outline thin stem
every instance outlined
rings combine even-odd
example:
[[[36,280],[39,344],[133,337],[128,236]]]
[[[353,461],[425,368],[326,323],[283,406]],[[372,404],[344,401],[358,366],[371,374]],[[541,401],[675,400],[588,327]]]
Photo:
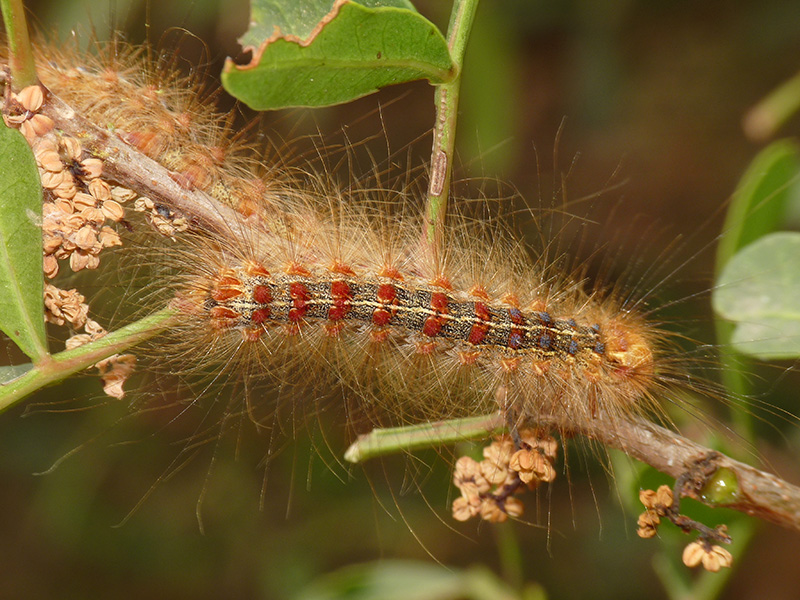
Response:
[[[461,73],[465,49],[477,6],[479,0],[455,0],[448,29],[447,41],[455,67],[455,75],[450,82],[437,85],[434,99],[436,111],[431,159],[431,170],[428,197],[425,239],[435,250],[439,250],[443,241],[443,223],[447,205],[454,150]]]
[[[10,66],[12,74],[12,90],[18,91],[28,86],[36,84],[38,80],[35,65],[32,48],[29,37],[24,7],[21,0],[0,0],[0,5],[8,38],[10,61]]]
[[[473,439],[482,439],[494,433],[501,433],[505,428],[505,422],[499,414],[435,422],[411,426],[391,428],[376,428],[369,433],[361,436],[347,449],[344,456],[349,462],[357,463],[379,456],[404,451],[409,452],[414,450],[452,444]]]
[[[40,363],[20,377],[0,386],[0,412],[5,411],[32,393],[46,386],[60,381],[73,374],[90,367],[102,360],[132,347],[156,335],[174,323],[179,313],[176,308],[168,307],[92,342],[79,347],[59,353]]]

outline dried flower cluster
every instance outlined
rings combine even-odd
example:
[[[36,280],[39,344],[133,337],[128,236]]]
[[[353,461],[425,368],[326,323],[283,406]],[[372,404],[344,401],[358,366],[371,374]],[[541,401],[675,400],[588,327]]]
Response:
[[[672,489],[666,485],[662,485],[656,491],[648,489],[640,491],[639,498],[646,510],[638,518],[638,535],[643,538],[653,538],[657,533],[658,527],[662,518],[667,516],[674,503],[674,498]]]
[[[159,205],[149,198],[141,197],[135,201],[134,206],[135,211],[144,213],[145,217],[152,226],[161,234],[174,240],[175,235],[189,230],[189,222],[187,218],[174,212],[167,207]]]
[[[24,88],[17,94],[11,93],[4,104],[3,117],[7,126],[19,128],[32,147],[44,193],[42,212],[43,248],[43,271],[48,280],[54,278],[60,270],[59,260],[67,260],[73,272],[98,268],[100,252],[104,249],[122,244],[117,231],[105,223],[122,221],[125,215],[123,203],[135,197],[135,193],[123,188],[113,187],[102,178],[103,162],[84,151],[78,139],[66,136],[55,130],[51,118],[39,113],[45,101],[44,88],[36,85]],[[76,289],[64,290],[46,282],[44,291],[45,321],[61,326],[67,325],[74,331],[84,330],[66,341],[67,350],[104,336],[108,332],[88,315],[89,308],[84,297]],[[132,370],[136,358],[131,355],[115,355],[97,364],[103,380],[105,393],[120,399],[124,394],[121,386]]]
[[[513,495],[528,489],[535,489],[542,482],[549,482],[555,479],[556,473],[553,463],[557,455],[558,444],[552,436],[536,430],[525,430],[520,432],[521,443],[518,448],[510,436],[504,435],[497,438],[488,446],[483,449],[484,460],[479,462],[467,456],[462,457],[455,463],[454,482],[462,494],[452,503],[453,517],[461,522],[477,516],[491,522],[503,522],[509,517],[516,518],[523,514],[523,503]]]
[[[643,538],[651,538],[655,536],[662,518],[666,518],[688,531],[692,529],[691,525],[683,526],[691,522],[679,515],[674,499],[673,489],[666,485],[662,485],[656,491],[648,489],[640,491],[640,500],[645,507],[645,511],[638,518],[638,535]],[[732,563],[732,556],[730,552],[718,545],[712,544],[708,536],[701,534],[699,539],[690,543],[685,549],[682,556],[683,563],[689,567],[695,567],[701,564],[707,571],[716,572],[723,568],[729,568]],[[715,539],[728,539],[723,525],[716,530],[709,531]]]

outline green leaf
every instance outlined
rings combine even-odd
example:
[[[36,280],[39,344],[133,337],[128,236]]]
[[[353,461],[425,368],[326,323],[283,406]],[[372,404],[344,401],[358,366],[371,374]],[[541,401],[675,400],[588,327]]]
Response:
[[[394,560],[369,563],[345,567],[318,580],[295,597],[295,600],[402,600],[411,599],[419,600],[518,600],[519,596],[487,569],[474,567],[466,570],[451,569],[447,567],[420,562]],[[544,597],[543,592],[530,587],[531,597]]]
[[[35,362],[47,355],[43,308],[42,235],[40,228],[42,199],[41,189],[34,157],[24,137],[17,131],[0,124],[0,235],[0,329],[7,335]]]
[[[779,140],[769,145],[755,157],[742,177],[729,207],[717,253],[717,275],[721,271],[735,253],[760,237],[778,229],[785,217],[787,206],[793,188],[792,184],[800,172],[800,150],[795,142],[787,140]]]
[[[790,359],[800,356],[800,270],[800,232],[779,232],[762,237],[735,255],[729,262],[718,279],[712,302],[715,311],[724,318],[736,323],[731,342],[736,350],[763,360]]]
[[[405,1],[371,1],[358,4],[348,0],[337,0],[331,8],[331,0],[253,0],[251,28],[240,40],[244,48],[253,52],[252,62],[243,66],[227,61],[222,74],[222,82],[227,91],[256,110],[268,110],[293,106],[319,107],[346,102],[374,92],[387,85],[422,79],[437,83],[448,81],[455,75],[455,68],[445,40],[440,31]]]

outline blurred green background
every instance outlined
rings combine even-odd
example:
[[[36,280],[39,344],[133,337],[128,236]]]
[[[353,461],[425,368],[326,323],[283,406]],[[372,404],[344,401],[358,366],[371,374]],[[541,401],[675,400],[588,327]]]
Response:
[[[190,429],[159,416],[131,415],[128,405],[102,399],[97,380],[87,376],[49,390],[0,418],[0,532],[0,596],[11,598],[299,598],[307,586],[342,567],[379,560],[422,560],[437,576],[458,578],[472,565],[485,565],[512,587],[534,581],[551,598],[666,598],[651,565],[659,544],[636,537],[635,518],[620,508],[617,491],[594,458],[573,451],[569,475],[526,503],[532,525],[489,526],[451,521],[448,506],[453,493],[449,463],[433,452],[411,459],[397,458],[350,469],[337,464],[348,442],[337,399],[328,400],[316,426],[275,439],[246,430],[200,449],[193,461],[173,464]],[[492,176],[511,181],[535,208],[541,195],[544,205],[580,153],[568,182],[569,199],[606,192],[571,209],[591,220],[580,234],[586,248],[604,247],[615,270],[641,272],[667,242],[637,247],[642,230],[665,231],[657,239],[687,236],[678,256],[666,257],[669,270],[689,261],[659,294],[666,299],[684,297],[709,287],[714,238],[723,217],[722,207],[759,145],[745,137],[740,121],[748,108],[800,68],[800,4],[793,0],[692,2],[688,0],[532,1],[483,0],[467,55],[459,132],[460,176]],[[186,43],[186,65],[208,60],[208,72],[217,73],[225,56],[237,52],[235,39],[247,25],[247,3],[215,1],[145,3],[56,1],[28,2],[36,26],[50,35],[106,38],[111,28],[122,28],[133,43],[148,38],[158,47],[169,48],[176,34],[168,28],[183,27],[205,43]],[[432,91],[420,82],[312,115],[297,110],[265,117],[265,136],[282,140],[317,131],[340,140],[343,125],[350,140],[363,140],[386,128],[371,150],[403,149],[423,135],[432,124]],[[738,564],[723,598],[797,598],[800,587],[800,536],[765,525]],[[761,449],[783,476],[797,483],[800,473],[783,439],[767,439]],[[432,1],[418,7],[444,29],[450,5]],[[411,161],[422,165],[429,150],[428,137],[411,146]],[[710,335],[693,305],[685,317],[699,336]],[[777,404],[770,381],[783,371],[769,370],[758,392]],[[477,598],[459,587],[465,579],[433,598]],[[270,449],[280,449],[271,459],[265,485],[263,459]],[[194,509],[201,495],[204,532],[200,531]],[[785,127],[786,135],[798,135],[797,118]],[[279,420],[290,432],[294,421],[288,414]],[[426,580],[420,571],[403,582]],[[64,458],[53,472],[35,476]],[[785,432],[798,443],[796,427]],[[21,360],[9,347],[9,361]]]

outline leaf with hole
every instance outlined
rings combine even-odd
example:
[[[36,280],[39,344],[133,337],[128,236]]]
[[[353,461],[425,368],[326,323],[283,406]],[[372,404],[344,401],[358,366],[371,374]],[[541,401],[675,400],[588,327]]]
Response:
[[[256,110],[268,110],[296,106],[318,107],[343,103],[374,92],[384,86],[426,78],[436,85],[454,78],[455,70],[446,41],[436,26],[415,11],[409,3],[401,0],[360,2],[336,0],[331,7],[331,0],[253,0],[251,29],[240,40],[243,48],[252,52],[252,58],[247,65],[238,65],[229,59],[223,69],[222,82],[227,91]]]

